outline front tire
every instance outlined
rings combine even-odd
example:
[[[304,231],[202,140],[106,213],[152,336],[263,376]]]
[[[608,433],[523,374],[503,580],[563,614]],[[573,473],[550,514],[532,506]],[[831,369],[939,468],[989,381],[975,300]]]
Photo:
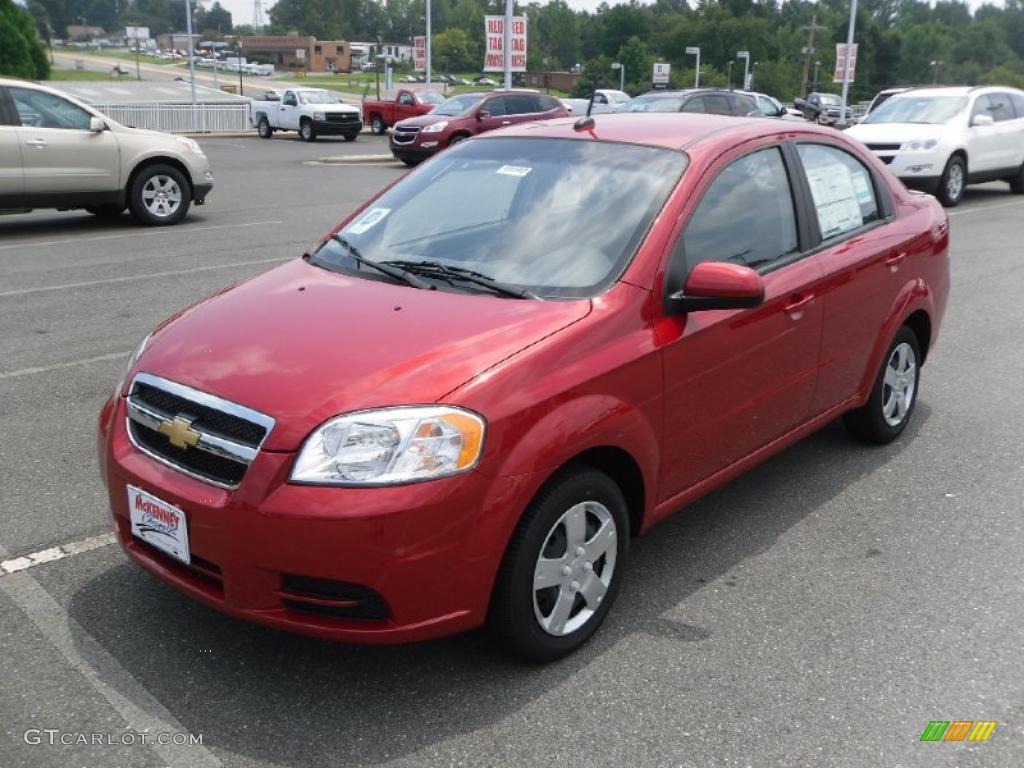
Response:
[[[887,352],[873,385],[871,395],[865,405],[844,415],[844,422],[849,431],[860,440],[876,444],[886,444],[893,441],[904,431],[912,416],[919,389],[921,357],[917,336],[908,326],[902,326],[896,334]]]
[[[513,654],[527,660],[545,662],[562,657],[584,644],[599,628],[617,595],[628,550],[629,526],[626,503],[620,488],[608,475],[583,465],[565,470],[546,485],[529,506],[510,541],[495,583],[488,619],[489,627],[497,640]]]
[[[189,182],[183,173],[173,166],[157,164],[142,169],[135,177],[129,190],[129,208],[134,216],[142,223],[151,226],[159,226],[177,224],[185,217],[191,204],[192,190]]]
[[[343,135],[343,137],[346,142],[350,142],[355,141],[358,137],[359,133],[348,133]]]
[[[316,135],[311,121],[307,119],[302,121],[299,128],[299,135],[300,139],[306,142],[312,142],[316,140]]]
[[[1024,194],[1024,165],[1023,163],[1016,176],[1009,179],[1010,188],[1012,193],[1017,194]]]
[[[937,196],[944,207],[955,207],[962,201],[967,181],[967,172],[965,160],[959,155],[954,155],[948,161],[941,177]]]

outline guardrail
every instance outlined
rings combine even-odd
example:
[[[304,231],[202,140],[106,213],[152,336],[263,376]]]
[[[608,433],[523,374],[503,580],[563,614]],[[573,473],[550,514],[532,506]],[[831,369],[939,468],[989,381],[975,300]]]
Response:
[[[107,103],[90,105],[100,112],[125,125],[177,134],[192,133],[230,133],[250,131],[252,127],[249,117],[249,103],[227,104],[198,104],[194,107],[190,104],[165,104],[155,103],[141,104]]]

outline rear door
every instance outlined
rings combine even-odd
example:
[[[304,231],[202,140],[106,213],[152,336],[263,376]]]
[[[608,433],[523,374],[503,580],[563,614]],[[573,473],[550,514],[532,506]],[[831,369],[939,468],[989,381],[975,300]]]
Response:
[[[17,129],[24,173],[24,193],[29,204],[42,206],[81,199],[82,193],[113,193],[121,187],[119,148],[115,134],[110,131],[93,132],[89,130],[92,114],[66,99],[46,91],[17,87],[8,87],[20,125]]]
[[[508,113],[507,96],[496,96],[486,100],[481,106],[480,110],[487,113],[486,116],[480,118],[478,122],[480,132],[487,131],[502,127],[512,123],[512,118]]]
[[[536,96],[529,94],[510,94],[505,96],[505,100],[508,119],[513,123],[521,123],[537,119],[540,115],[541,111],[540,105]]]
[[[24,204],[24,185],[20,141],[17,130],[13,107],[6,89],[0,86],[0,209],[11,208],[21,208]]]
[[[1018,169],[1021,163],[1019,159],[1024,138],[1024,114],[1017,114],[1011,96],[1008,92],[998,92],[989,95],[992,116],[995,121],[996,137],[997,142],[995,163],[998,170]]]
[[[1000,127],[994,121],[993,125],[973,125],[974,118],[980,115],[989,116],[995,121],[998,102],[993,100],[989,94],[983,94],[976,98],[970,114],[971,124],[969,128],[968,161],[968,174],[988,173],[1001,167],[1002,142],[1000,136]]]

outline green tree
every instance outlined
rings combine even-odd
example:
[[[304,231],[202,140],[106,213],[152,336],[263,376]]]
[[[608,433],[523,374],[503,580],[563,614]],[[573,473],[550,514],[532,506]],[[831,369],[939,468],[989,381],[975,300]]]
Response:
[[[447,63],[448,71],[461,71],[475,69],[480,66],[480,61],[472,57],[468,36],[464,30],[455,27],[433,35],[432,50],[433,66],[436,72]]]
[[[49,75],[49,65],[45,50],[37,32],[36,21],[28,11],[14,4],[12,0],[0,0],[0,74],[31,79],[46,79]]]

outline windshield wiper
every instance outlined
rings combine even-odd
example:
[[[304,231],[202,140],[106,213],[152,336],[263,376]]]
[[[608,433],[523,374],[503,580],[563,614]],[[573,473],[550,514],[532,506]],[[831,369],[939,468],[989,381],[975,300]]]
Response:
[[[538,295],[523,287],[501,282],[485,274],[473,270],[432,261],[388,261],[389,265],[403,268],[407,271],[428,275],[459,279],[485,287],[499,294],[525,299],[540,299]]]
[[[362,255],[355,246],[351,245],[344,237],[336,233],[330,235],[330,239],[343,247],[351,258],[359,264],[368,266],[390,277],[413,287],[428,290],[436,290],[436,287],[426,282],[410,272],[397,266],[392,266],[393,262],[386,264],[374,261]]]

